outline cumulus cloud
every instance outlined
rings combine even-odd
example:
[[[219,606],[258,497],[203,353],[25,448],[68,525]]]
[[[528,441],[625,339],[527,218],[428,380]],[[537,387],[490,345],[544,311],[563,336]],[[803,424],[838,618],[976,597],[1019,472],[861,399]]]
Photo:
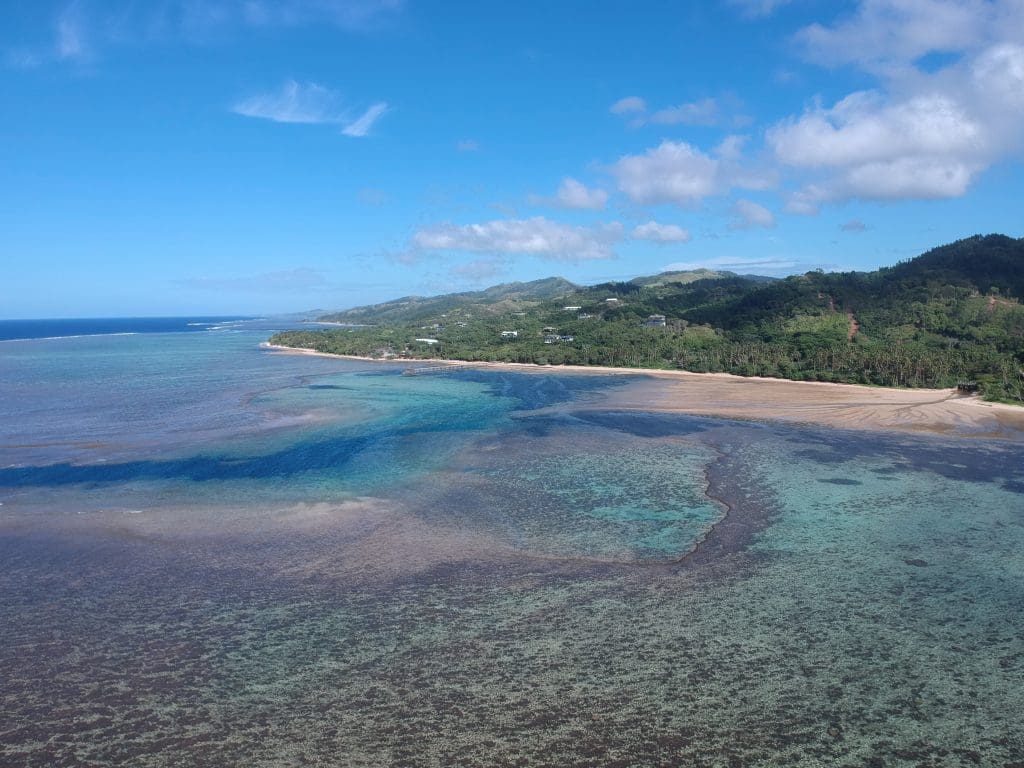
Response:
[[[531,205],[552,206],[569,209],[586,210],[603,210],[607,202],[608,193],[602,189],[591,188],[572,178],[564,178],[554,198],[531,195],[528,200]]]
[[[726,193],[730,188],[765,189],[772,187],[775,182],[773,174],[753,166],[745,166],[741,161],[742,140],[731,137],[718,146],[714,153],[708,154],[685,142],[665,141],[641,155],[631,155],[620,158],[609,170],[616,180],[619,189],[635,202],[642,204],[673,204],[683,207],[694,205],[706,197]]]
[[[965,195],[979,175],[995,163],[1024,151],[1024,4],[1019,0],[861,0],[853,13],[830,26],[811,25],[797,35],[811,60],[828,65],[852,64],[881,78],[877,90],[853,92],[830,107],[818,105],[767,130],[766,145],[778,162],[800,172],[804,185],[790,195],[785,208],[795,213],[815,213],[820,203],[855,198],[873,200],[950,198]],[[941,54],[938,67],[926,56]]]
[[[731,208],[733,219],[729,229],[749,229],[757,227],[770,228],[776,226],[776,220],[771,211],[759,204],[746,199],[738,199]]]
[[[805,167],[846,167],[886,161],[896,157],[917,156],[932,157],[963,154],[977,147],[981,132],[980,126],[953,100],[942,94],[921,95],[896,103],[888,103],[878,92],[858,92],[848,96],[829,109],[817,108],[805,112],[800,118],[782,123],[769,131],[767,141],[779,159],[787,164]]]
[[[986,143],[983,126],[950,96],[938,93],[919,95],[893,104],[874,92],[858,92],[850,95],[829,109],[817,108],[805,112],[801,117],[781,123],[767,133],[767,143],[781,163],[802,168],[836,170],[835,176],[807,189],[807,196],[821,200],[855,197],[870,199],[919,198],[942,198],[962,195],[975,175],[984,167],[983,157]]]
[[[652,220],[636,226],[632,231],[631,235],[634,240],[645,240],[660,243],[679,243],[688,242],[691,238],[691,232],[677,225],[671,224],[660,224]]]
[[[363,137],[367,135],[375,122],[388,110],[387,104],[381,101],[373,105],[357,118],[353,119],[345,107],[339,94],[315,83],[303,84],[289,79],[278,92],[255,95],[237,102],[231,106],[231,111],[244,116],[268,120],[280,123],[309,124],[329,124],[342,126],[342,134],[352,137]]]
[[[650,149],[643,155],[623,156],[612,166],[611,171],[618,183],[619,189],[636,202],[643,204],[656,204],[671,203],[679,205],[691,205],[718,191],[718,161],[685,142],[664,141],[657,147]]]
[[[610,258],[613,254],[611,246],[622,238],[622,226],[616,222],[596,227],[571,226],[551,221],[542,216],[528,219],[498,220],[477,224],[464,225],[442,224],[419,230],[412,239],[415,248],[498,255],[528,255],[557,260],[585,260]]]
[[[647,107],[645,100],[637,96],[629,96],[621,99],[615,102],[610,108],[610,112],[614,114],[623,114],[642,113],[646,111]]]
[[[378,102],[369,107],[359,118],[347,125],[342,130],[342,134],[351,137],[364,137],[368,135],[373,126],[380,117],[388,111],[388,105],[384,102]]]

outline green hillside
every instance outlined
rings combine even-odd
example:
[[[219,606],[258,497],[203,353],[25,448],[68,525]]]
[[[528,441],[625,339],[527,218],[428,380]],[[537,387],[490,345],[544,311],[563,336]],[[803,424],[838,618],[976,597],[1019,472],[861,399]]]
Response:
[[[1024,240],[991,234],[972,237],[930,251],[914,259],[873,272],[812,273],[776,280],[709,272],[677,273],[584,287],[556,279],[413,301],[408,299],[330,316],[346,322],[375,322],[369,328],[277,334],[273,342],[339,353],[563,364],[593,364],[726,372],[797,379],[917,387],[951,387],[963,382],[976,382],[986,398],[1024,402]]]
[[[497,285],[480,291],[464,292],[431,297],[410,296],[379,304],[364,306],[320,316],[320,321],[356,324],[367,324],[391,322],[412,322],[431,319],[446,313],[461,312],[466,314],[495,315],[532,308],[542,301],[563,295],[576,289],[574,284],[560,277],[553,277],[524,283],[520,282]]]

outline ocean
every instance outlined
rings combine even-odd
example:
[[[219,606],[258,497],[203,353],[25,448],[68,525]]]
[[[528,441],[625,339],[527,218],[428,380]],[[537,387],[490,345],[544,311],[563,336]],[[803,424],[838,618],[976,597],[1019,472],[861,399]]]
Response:
[[[178,766],[1015,765],[1024,753],[1024,444],[601,410],[602,394],[639,378],[464,369],[441,375],[402,376],[403,366],[277,353],[259,346],[281,322],[240,318],[177,318],[167,320],[0,322],[0,456],[0,765]]]

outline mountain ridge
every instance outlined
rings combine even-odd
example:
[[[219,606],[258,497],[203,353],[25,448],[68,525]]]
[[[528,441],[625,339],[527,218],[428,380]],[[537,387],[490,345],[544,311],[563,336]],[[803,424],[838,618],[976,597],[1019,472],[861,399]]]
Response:
[[[639,367],[893,386],[977,388],[989,399],[1024,403],[1024,240],[995,234],[973,236],[931,249],[914,258],[869,272],[812,272],[769,281],[727,273],[693,271],[586,286],[550,279],[530,295],[529,283],[438,297],[404,312],[395,308],[390,317],[378,315],[372,328],[278,334],[273,342],[340,354]]]

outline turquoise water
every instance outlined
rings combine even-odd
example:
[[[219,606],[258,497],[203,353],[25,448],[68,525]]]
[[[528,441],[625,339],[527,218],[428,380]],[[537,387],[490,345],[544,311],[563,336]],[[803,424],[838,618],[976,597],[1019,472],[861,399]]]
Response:
[[[0,765],[628,766],[681,765],[1013,766],[1024,760],[1024,453],[1021,444],[818,431],[709,419],[595,411],[593,400],[621,379],[471,372],[404,378],[398,369],[323,358],[272,355],[258,348],[261,332],[5,342],[0,358]]]

